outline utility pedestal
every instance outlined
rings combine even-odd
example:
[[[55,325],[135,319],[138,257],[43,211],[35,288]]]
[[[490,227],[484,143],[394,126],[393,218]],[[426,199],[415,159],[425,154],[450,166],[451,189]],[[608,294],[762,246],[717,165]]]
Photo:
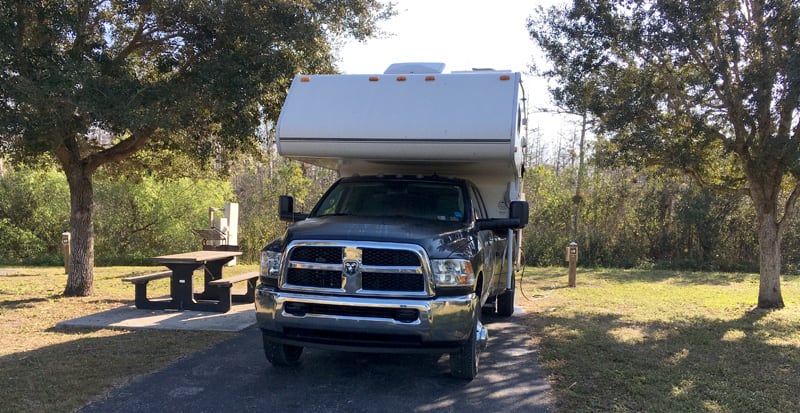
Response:
[[[578,254],[578,250],[577,243],[573,241],[568,245],[566,252],[566,259],[569,263],[568,276],[568,287],[576,287],[576,269]]]
[[[69,268],[71,249],[71,235],[69,231],[62,232],[62,245],[64,261],[65,274],[69,274]]]

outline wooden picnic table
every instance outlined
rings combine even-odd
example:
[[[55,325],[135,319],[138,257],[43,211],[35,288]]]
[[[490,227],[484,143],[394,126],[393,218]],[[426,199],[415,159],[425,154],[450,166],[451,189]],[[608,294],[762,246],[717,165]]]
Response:
[[[164,265],[172,271],[128,278],[124,280],[136,284],[136,308],[151,309],[164,309],[224,312],[229,311],[233,302],[253,302],[254,298],[255,283],[258,277],[258,272],[253,272],[223,279],[223,269],[224,265],[242,253],[238,251],[202,250],[176,254],[153,257],[152,260]],[[152,300],[147,297],[147,283],[152,279],[170,277],[170,300]],[[193,274],[199,267],[204,267],[204,290],[198,293],[194,292]],[[247,281],[247,293],[240,295],[230,293],[233,284],[240,281]]]

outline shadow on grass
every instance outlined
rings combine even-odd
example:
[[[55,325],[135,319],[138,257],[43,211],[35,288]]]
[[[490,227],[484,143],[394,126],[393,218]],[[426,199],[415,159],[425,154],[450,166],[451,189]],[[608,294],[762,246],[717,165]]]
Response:
[[[17,270],[0,270],[0,278],[15,278],[32,277],[43,276],[40,274],[20,272]]]
[[[42,297],[4,300],[0,301],[0,308],[10,310],[36,307],[36,304],[53,301],[54,300],[69,298],[64,296],[63,294],[53,294],[46,297]],[[119,299],[99,299],[96,303],[124,305],[132,304],[133,300]],[[0,291],[0,295],[4,295],[13,296],[13,294],[2,291]]]
[[[121,384],[133,377],[158,369],[190,352],[205,348],[229,335],[219,333],[167,331],[111,331],[96,329],[70,329],[57,331],[70,336],[70,340],[34,350],[10,354],[0,357],[0,388],[4,389],[3,403],[0,411],[19,412],[60,412],[71,411],[100,395],[113,386]]]
[[[700,272],[669,270],[628,270],[601,269],[597,270],[590,270],[599,278],[616,282],[659,282],[670,281],[677,284],[692,285],[727,285],[742,282],[754,276],[752,274],[742,273]]]
[[[747,280],[758,280],[758,273],[726,272],[687,271],[679,270],[625,269],[585,268],[578,268],[577,273],[578,281],[581,282],[581,273],[590,273],[598,278],[608,281],[619,283],[632,282],[671,282],[684,285],[728,285],[743,282]],[[523,274],[523,280],[532,279],[566,285],[568,268],[549,267],[543,268],[528,267]],[[800,281],[800,274],[782,274],[782,279],[786,282]]]
[[[55,295],[51,295],[48,297],[43,297],[20,299],[15,300],[13,299],[0,301],[0,307],[8,310],[35,307],[35,305],[39,303],[51,301],[62,296],[57,294]],[[4,295],[13,296],[14,294],[3,291],[0,294],[0,295]]]
[[[796,391],[800,386],[800,378],[796,369],[800,360],[800,345],[788,343],[800,328],[800,322],[778,325],[764,319],[769,311],[753,310],[734,320],[724,321],[703,318],[643,323],[627,321],[614,314],[578,314],[573,317],[562,317],[549,313],[528,313],[525,322],[532,327],[531,334],[540,337],[540,362],[555,380],[554,390],[562,411],[636,411],[659,412],[690,411],[794,411],[800,404],[800,396]]]

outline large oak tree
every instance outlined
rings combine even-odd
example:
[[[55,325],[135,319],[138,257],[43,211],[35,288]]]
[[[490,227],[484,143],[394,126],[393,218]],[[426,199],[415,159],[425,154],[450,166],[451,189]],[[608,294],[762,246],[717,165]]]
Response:
[[[784,306],[780,287],[781,239],[800,193],[800,4],[790,0],[731,0],[709,1],[675,0],[574,0],[571,4],[538,11],[544,24],[533,28],[548,31],[550,55],[580,56],[584,45],[596,45],[585,69],[592,72],[590,109],[600,121],[600,131],[607,140],[598,147],[598,157],[612,165],[656,166],[680,169],[707,187],[743,192],[752,199],[756,215],[760,253],[760,281],[758,304],[759,308],[780,308]],[[560,79],[566,82],[581,82],[583,77]],[[579,83],[571,88],[583,90]]]
[[[275,120],[291,77],[298,72],[329,72],[333,70],[333,45],[348,36],[363,39],[376,34],[376,22],[393,14],[391,6],[374,0],[9,0],[0,2],[0,152],[20,161],[50,156],[59,163],[67,178],[71,197],[72,256],[65,294],[83,296],[93,293],[93,175],[99,167],[128,158],[142,148],[188,151],[198,159],[218,159],[226,154],[257,147],[256,130],[260,123]]]

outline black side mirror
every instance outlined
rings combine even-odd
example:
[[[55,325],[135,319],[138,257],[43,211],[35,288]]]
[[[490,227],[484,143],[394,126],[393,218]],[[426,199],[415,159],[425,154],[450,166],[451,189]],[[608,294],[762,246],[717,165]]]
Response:
[[[519,220],[519,224],[517,228],[521,228],[525,227],[528,223],[529,217],[529,206],[527,201],[512,201],[510,206],[509,213],[509,218]]]
[[[307,218],[307,214],[295,213],[294,210],[294,201],[293,197],[286,195],[280,195],[279,198],[279,216],[280,220],[290,222],[294,222],[302,220]]]

